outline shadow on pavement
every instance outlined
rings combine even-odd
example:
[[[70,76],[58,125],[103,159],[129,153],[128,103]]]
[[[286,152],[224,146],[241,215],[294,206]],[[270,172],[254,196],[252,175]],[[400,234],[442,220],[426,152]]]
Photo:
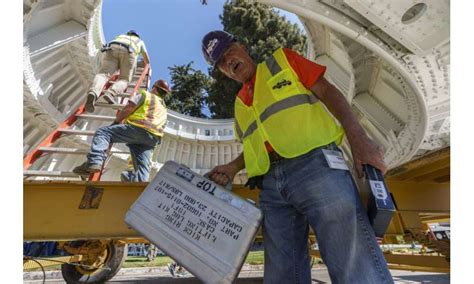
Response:
[[[159,276],[161,277],[155,277],[143,278],[139,280],[132,280],[134,281],[126,280],[119,280],[107,282],[108,283],[124,283],[145,284],[157,283],[164,284],[199,284],[203,283],[194,277],[177,278],[167,277]],[[250,277],[248,278],[243,278],[237,279],[236,284],[258,284],[263,283],[263,277]],[[319,283],[325,283],[323,282],[316,282]]]

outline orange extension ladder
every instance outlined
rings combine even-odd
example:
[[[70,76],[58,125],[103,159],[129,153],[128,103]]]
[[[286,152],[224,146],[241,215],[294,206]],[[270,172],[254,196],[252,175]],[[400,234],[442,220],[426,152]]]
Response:
[[[42,156],[55,153],[67,155],[74,154],[81,154],[85,155],[88,151],[72,148],[53,147],[55,142],[64,135],[84,135],[93,136],[96,130],[77,130],[72,128],[77,121],[82,119],[106,121],[113,121],[116,117],[90,114],[85,112],[85,102],[79,108],[55,129],[37,146],[23,159],[24,179],[31,177],[57,177],[64,178],[81,177],[73,172],[61,171],[28,170]],[[118,95],[119,99],[119,104],[110,104],[97,102],[95,107],[107,107],[119,110],[125,106],[125,101],[133,96],[138,92],[140,88],[148,88],[151,75],[150,65],[139,62],[133,77],[139,77],[134,85],[133,79],[123,94]],[[96,181],[100,180],[103,171],[112,154],[115,152],[111,152],[112,145],[110,145],[107,154],[107,158],[103,164],[100,172],[90,174],[88,181]],[[118,75],[114,74],[101,91],[101,95],[117,80]]]

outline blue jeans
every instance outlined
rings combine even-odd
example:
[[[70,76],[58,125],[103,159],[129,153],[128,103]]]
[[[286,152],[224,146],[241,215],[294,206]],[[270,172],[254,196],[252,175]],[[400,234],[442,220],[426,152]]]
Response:
[[[127,124],[118,124],[109,126],[102,127],[97,130],[92,140],[91,150],[87,156],[88,162],[92,164],[102,165],[106,158],[106,152],[111,142],[112,143],[126,143],[130,150],[131,155],[135,170],[130,176],[130,181],[148,181],[150,169],[151,156],[156,145],[160,143],[160,138],[139,127]]]
[[[263,188],[260,193],[260,206],[264,216],[263,227],[265,256],[264,283],[311,283],[310,257],[308,251],[308,234],[310,225],[316,235],[322,259],[327,266],[332,283],[377,283],[393,283],[393,281],[368,219],[366,212],[361,202],[352,177],[348,171],[329,168],[322,151],[325,148],[335,150],[340,150],[332,143],[309,152],[296,158],[280,160],[272,163],[269,171],[263,179]]]

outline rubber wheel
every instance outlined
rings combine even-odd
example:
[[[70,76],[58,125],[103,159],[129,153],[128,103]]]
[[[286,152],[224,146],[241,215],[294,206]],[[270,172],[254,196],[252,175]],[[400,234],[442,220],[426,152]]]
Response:
[[[106,246],[106,252],[104,252],[105,260],[98,268],[93,268],[81,266],[71,264],[62,264],[61,269],[62,275],[66,283],[103,283],[114,277],[120,269],[127,255],[127,245],[118,245],[111,242]],[[68,245],[75,247],[79,247],[86,243],[85,241],[73,241]]]

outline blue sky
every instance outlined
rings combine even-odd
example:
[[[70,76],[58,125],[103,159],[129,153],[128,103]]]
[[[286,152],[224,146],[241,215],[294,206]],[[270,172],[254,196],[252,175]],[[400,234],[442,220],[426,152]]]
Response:
[[[111,41],[117,34],[122,34],[131,29],[136,30],[144,41],[151,58],[152,74],[152,81],[161,78],[165,79],[170,82],[169,66],[186,64],[190,61],[194,61],[193,67],[206,73],[208,66],[201,54],[201,39],[209,31],[222,29],[219,17],[223,9],[224,0],[208,0],[208,5],[202,5],[200,0],[104,0],[102,11],[103,30],[106,41]],[[281,11],[290,21],[300,23],[296,16],[290,13]]]

